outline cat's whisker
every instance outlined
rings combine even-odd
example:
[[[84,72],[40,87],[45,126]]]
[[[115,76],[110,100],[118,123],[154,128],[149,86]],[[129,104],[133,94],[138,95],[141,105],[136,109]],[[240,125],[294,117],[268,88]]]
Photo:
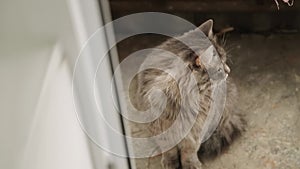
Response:
[[[226,49],[227,56],[229,54],[237,48],[232,47],[234,48],[231,48],[227,50]]]
[[[225,48],[236,46],[238,46],[238,44],[236,43],[231,43],[230,46],[222,46]]]
[[[228,57],[227,56],[227,61],[231,64],[233,64],[233,62],[231,58],[232,56],[231,55],[227,55]]]
[[[226,44],[226,33],[223,34],[222,46],[225,46]]]
[[[233,44],[229,46],[224,48],[224,50],[225,50],[227,54],[238,48],[237,45]]]

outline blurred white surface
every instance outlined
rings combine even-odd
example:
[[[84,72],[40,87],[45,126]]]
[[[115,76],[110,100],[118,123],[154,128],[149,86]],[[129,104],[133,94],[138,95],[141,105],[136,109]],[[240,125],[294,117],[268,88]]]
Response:
[[[77,0],[38,0],[18,1],[2,0],[0,4],[0,109],[0,168],[11,169],[70,169],[90,169],[94,168],[103,169],[107,168],[110,163],[117,168],[127,168],[127,159],[114,156],[102,150],[89,140],[82,130],[76,117],[73,104],[72,85],[71,81],[73,66],[83,44],[102,24],[98,1],[94,0],[81,1]],[[98,131],[98,136],[110,143],[114,147],[125,151],[124,140],[115,139]],[[103,42],[95,44],[98,50],[106,50],[106,38]],[[89,100],[79,99],[82,108]],[[89,124],[95,129],[103,124]],[[113,120],[121,126],[119,116]],[[102,112],[111,113],[106,107]],[[93,52],[91,57],[97,56],[97,52]],[[104,94],[100,92],[99,97],[103,98]],[[93,106],[86,109],[94,111]],[[110,64],[105,67],[110,71]],[[108,70],[104,75],[111,75]],[[87,70],[88,65],[82,69]],[[110,80],[110,76],[105,76]]]
[[[80,49],[76,38],[77,33],[74,30],[73,19],[71,14],[68,0],[54,0],[50,1],[42,0],[16,1],[2,0],[0,5],[0,89],[0,168],[11,169],[45,169],[49,168],[62,169],[70,168],[75,169],[90,169],[94,168],[92,155],[90,152],[90,142],[84,133],[81,129],[74,112],[72,90],[71,85],[72,65]],[[99,151],[97,158],[105,165],[101,150],[96,150]],[[59,43],[61,48],[54,48],[54,45]]]

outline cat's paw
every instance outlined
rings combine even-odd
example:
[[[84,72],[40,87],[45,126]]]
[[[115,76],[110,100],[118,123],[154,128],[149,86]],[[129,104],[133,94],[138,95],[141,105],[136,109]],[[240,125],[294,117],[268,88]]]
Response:
[[[202,165],[201,162],[198,161],[196,162],[191,163],[183,164],[182,169],[202,169]]]

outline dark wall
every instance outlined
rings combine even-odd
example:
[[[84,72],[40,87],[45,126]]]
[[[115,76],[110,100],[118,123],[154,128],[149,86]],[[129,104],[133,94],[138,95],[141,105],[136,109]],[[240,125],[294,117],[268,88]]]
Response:
[[[224,28],[231,26],[238,32],[247,33],[256,32],[273,33],[271,32],[292,33],[300,31],[300,1],[295,1],[294,5],[290,7],[279,0],[280,4],[280,11],[273,0],[110,0],[110,4],[113,18],[115,19],[130,14],[140,12],[163,12],[177,15],[190,21],[199,26],[204,21],[210,18],[215,19],[215,31],[219,31]]]

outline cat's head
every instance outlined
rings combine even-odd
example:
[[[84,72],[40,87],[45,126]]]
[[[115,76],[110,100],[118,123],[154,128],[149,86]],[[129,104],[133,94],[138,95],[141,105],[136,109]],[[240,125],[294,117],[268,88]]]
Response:
[[[207,37],[210,42],[209,46],[198,50],[198,52],[193,52],[187,57],[189,57],[190,65],[191,69],[195,71],[207,73],[208,72],[210,79],[215,80],[221,79],[225,77],[229,74],[230,70],[229,66],[226,64],[227,56],[226,52],[222,46],[218,43],[217,38],[214,34],[213,31],[213,20],[210,19],[199,26],[196,30],[197,31],[201,30],[200,31]],[[192,33],[196,32],[194,31],[195,32],[190,32]],[[201,46],[200,43],[199,46]]]

